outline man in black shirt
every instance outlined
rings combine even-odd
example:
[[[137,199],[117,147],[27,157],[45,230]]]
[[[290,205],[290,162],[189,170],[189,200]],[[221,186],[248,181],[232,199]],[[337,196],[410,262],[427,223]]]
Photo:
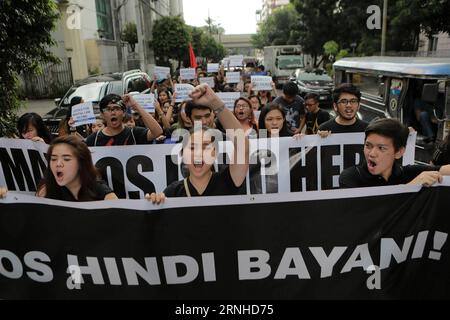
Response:
[[[304,100],[299,95],[299,90],[297,84],[290,82],[283,86],[283,95],[276,98],[273,102],[273,104],[280,105],[284,109],[286,116],[286,121],[290,130],[295,133],[300,133],[303,129],[305,125],[305,113]]]
[[[339,183],[341,188],[357,188],[405,184],[420,185],[428,187],[442,181],[442,175],[450,175],[450,165],[440,167],[436,166],[427,166],[411,165],[403,167],[397,163],[402,158],[404,154],[409,133],[409,129],[398,121],[393,119],[382,119],[370,124],[365,131],[366,136],[364,150],[365,164],[347,169],[340,174]]]
[[[337,117],[322,124],[319,128],[318,134],[325,137],[335,133],[345,133],[364,132],[368,124],[368,123],[357,118],[357,113],[360,108],[361,93],[358,88],[350,84],[343,84],[337,87],[336,87],[333,93],[333,98],[334,102],[333,107],[337,115]]]
[[[330,120],[330,115],[327,111],[320,109],[319,104],[319,95],[312,93],[310,93],[305,96],[305,106],[307,111],[306,116],[306,135],[312,135],[317,134],[320,125]]]
[[[106,127],[102,130],[89,136],[86,140],[87,145],[92,147],[101,146],[113,146],[132,145],[147,144],[163,134],[163,132],[157,121],[138,104],[132,96],[126,95],[122,98],[116,94],[111,94],[104,97],[100,102],[99,106],[103,117],[106,123]],[[139,114],[147,128],[137,127],[132,129],[123,125],[123,120],[126,110],[126,106],[130,106],[133,110]]]

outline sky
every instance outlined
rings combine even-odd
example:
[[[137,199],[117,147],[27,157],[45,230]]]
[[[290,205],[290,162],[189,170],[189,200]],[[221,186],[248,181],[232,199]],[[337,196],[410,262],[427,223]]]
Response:
[[[202,26],[206,25],[205,21],[208,17],[208,8],[211,17],[215,22],[220,24],[225,30],[225,34],[249,34],[256,33],[256,11],[262,9],[262,0],[183,0],[184,19],[187,24],[193,26]]]

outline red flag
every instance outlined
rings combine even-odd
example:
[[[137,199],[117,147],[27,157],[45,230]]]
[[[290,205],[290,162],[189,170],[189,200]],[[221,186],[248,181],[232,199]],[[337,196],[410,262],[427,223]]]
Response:
[[[192,68],[196,68],[198,67],[197,62],[193,48],[191,42],[189,45],[190,64],[191,69]]]

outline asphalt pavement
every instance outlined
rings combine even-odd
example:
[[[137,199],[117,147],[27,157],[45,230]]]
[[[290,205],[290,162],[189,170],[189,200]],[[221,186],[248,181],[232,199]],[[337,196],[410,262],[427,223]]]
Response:
[[[44,99],[46,100],[28,100],[22,101],[23,107],[16,112],[19,117],[25,113],[31,112],[34,112],[42,116],[54,108],[55,108],[55,105],[54,100],[50,100]]]

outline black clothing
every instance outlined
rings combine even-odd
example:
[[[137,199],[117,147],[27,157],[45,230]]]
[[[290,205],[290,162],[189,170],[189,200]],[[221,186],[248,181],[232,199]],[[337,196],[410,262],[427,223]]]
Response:
[[[330,114],[324,110],[320,109],[319,109],[317,113],[307,112],[306,115],[306,134],[309,135],[317,134],[320,125],[330,120]]]
[[[109,194],[114,192],[104,181],[100,180],[96,183],[95,190],[95,194],[93,194],[91,199],[87,200],[76,200],[72,193],[69,190],[69,189],[65,187],[61,187],[60,191],[58,194],[52,195],[47,194],[45,198],[57,200],[74,202],[83,201],[102,201],[106,198],[104,197]]]
[[[352,125],[346,126],[338,124],[335,119],[332,119],[320,125],[319,130],[322,131],[330,131],[334,134],[343,133],[348,133],[365,132],[366,129],[369,123],[362,120],[357,119],[357,121]]]
[[[294,128],[298,129],[300,126],[300,119],[305,116],[306,111],[304,105],[304,99],[299,96],[296,96],[293,102],[289,103],[281,96],[274,99],[273,104],[279,105],[284,109],[286,117],[286,121],[289,128]]]
[[[117,135],[113,136],[109,136],[105,135],[102,131],[90,135],[86,140],[86,144],[91,147],[102,146],[112,146],[135,145],[139,145],[148,144],[147,135],[148,129],[140,127],[136,127],[132,129],[128,127],[125,127],[122,132]]]
[[[448,144],[442,143],[444,144],[439,145],[435,151],[433,155],[432,162],[435,165],[446,165],[450,164],[450,145]]]
[[[436,166],[418,165],[409,165],[404,167],[398,164],[394,164],[393,170],[391,175],[387,182],[382,176],[372,175],[368,170],[367,164],[359,166],[355,166],[347,169],[342,172],[339,178],[339,182],[340,188],[353,188],[374,187],[405,184],[408,184],[424,171],[439,171],[440,167]]]
[[[188,179],[187,180],[188,187],[192,197],[197,197],[216,196],[239,195],[245,194],[245,193],[242,187],[246,185],[243,182],[242,186],[236,187],[232,179],[229,167],[227,166],[226,168],[217,173],[218,172],[213,173],[207,187],[201,196],[198,192]],[[164,191],[165,196],[170,198],[173,197],[187,197],[187,193],[184,184],[184,179],[173,183],[168,186]]]

